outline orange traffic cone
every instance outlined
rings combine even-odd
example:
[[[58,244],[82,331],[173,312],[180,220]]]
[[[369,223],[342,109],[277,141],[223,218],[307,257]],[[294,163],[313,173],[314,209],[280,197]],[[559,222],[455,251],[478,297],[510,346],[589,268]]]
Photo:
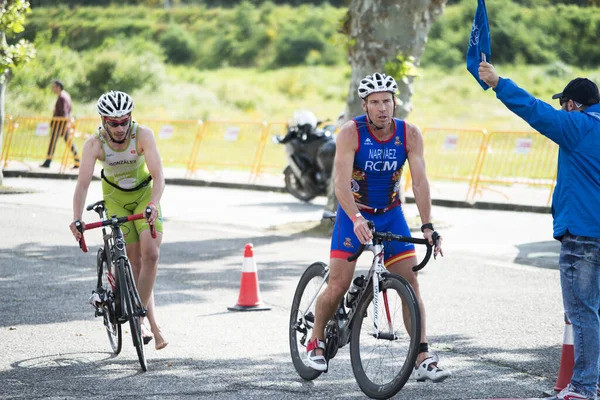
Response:
[[[573,374],[574,358],[574,340],[572,326],[565,312],[564,320],[565,318],[565,323],[564,336],[559,369],[558,376],[554,389],[554,390],[558,392],[565,388],[570,382]]]
[[[228,310],[233,311],[256,311],[269,310],[272,308],[262,305],[260,298],[260,293],[257,272],[257,267],[254,259],[253,250],[253,245],[249,243],[245,245],[244,257],[240,287],[239,297],[236,305],[232,307],[228,307]]]

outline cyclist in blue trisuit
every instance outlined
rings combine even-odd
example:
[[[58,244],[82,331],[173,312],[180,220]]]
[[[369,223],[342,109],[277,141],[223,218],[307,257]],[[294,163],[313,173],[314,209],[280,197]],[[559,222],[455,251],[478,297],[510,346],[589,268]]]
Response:
[[[373,221],[377,231],[389,231],[399,235],[410,236],[410,232],[401,207],[399,196],[400,180],[404,164],[408,159],[411,175],[413,192],[422,223],[421,229],[425,237],[433,244],[432,236],[434,231],[431,221],[431,203],[429,183],[426,177],[422,135],[418,127],[393,117],[396,107],[397,84],[393,77],[377,72],[360,80],[358,91],[365,114],[345,123],[338,133],[334,172],[335,191],[339,204],[331,241],[329,282],[327,288],[319,297],[316,304],[314,328],[311,339],[307,346],[307,363],[316,370],[323,371],[327,370],[327,362],[324,357],[324,332],[327,321],[332,318],[340,301],[348,289],[354,274],[356,262],[348,262],[347,257],[356,252],[360,244],[368,242],[373,238],[366,220]],[[437,357],[429,353],[425,327],[425,311],[419,288],[417,273],[411,270],[417,263],[414,244],[400,242],[389,242],[385,248],[385,265],[390,272],[397,273],[409,281],[416,293],[422,316],[422,330],[421,343],[413,377],[419,380],[442,381],[450,376],[450,371],[439,368]],[[434,250],[435,255],[443,255],[440,238]]]

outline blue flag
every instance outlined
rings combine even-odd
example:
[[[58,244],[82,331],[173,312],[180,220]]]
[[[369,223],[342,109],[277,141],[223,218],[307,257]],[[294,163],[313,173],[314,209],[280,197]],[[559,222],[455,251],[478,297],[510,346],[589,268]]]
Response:
[[[478,68],[481,61],[485,61],[490,62],[491,50],[490,33],[486,8],[484,0],[478,0],[478,4],[471,31],[469,45],[466,56],[466,64],[468,71],[472,74],[485,91],[490,87],[479,78]]]

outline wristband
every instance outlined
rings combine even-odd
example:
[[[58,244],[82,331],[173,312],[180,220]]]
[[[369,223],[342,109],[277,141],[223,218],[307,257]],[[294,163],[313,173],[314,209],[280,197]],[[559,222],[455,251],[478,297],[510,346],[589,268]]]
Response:
[[[425,229],[429,229],[433,231],[434,231],[434,228],[432,223],[426,223],[421,226],[421,230],[424,234]]]
[[[158,210],[158,208],[154,202],[150,201],[147,206],[149,207],[152,206],[157,210]]]
[[[351,218],[352,222],[354,223],[358,217],[362,217],[362,214],[359,212],[357,213],[353,216]]]

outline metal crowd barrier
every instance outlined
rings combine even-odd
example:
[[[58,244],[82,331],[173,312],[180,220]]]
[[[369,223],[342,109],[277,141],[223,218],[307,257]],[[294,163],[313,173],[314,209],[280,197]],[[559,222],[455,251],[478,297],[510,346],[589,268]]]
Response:
[[[252,182],[254,182],[258,176],[264,173],[270,173],[281,174],[287,163],[284,145],[276,143],[272,140],[274,136],[278,135],[285,136],[287,129],[287,122],[281,121],[279,122],[272,122],[267,125],[259,147],[259,152],[257,156],[256,162],[252,170]]]
[[[462,182],[466,184],[467,190],[465,196],[466,200],[472,191],[480,165],[487,132],[483,130],[455,129],[451,128],[425,128],[423,132],[424,148],[424,154],[428,179],[433,181],[438,180],[445,181]],[[405,190],[406,192],[412,183],[407,162]]]
[[[472,202],[487,189],[505,195],[502,188],[517,184],[550,188],[548,204],[555,186],[557,167],[556,163],[557,145],[537,132],[493,132],[489,134],[483,130],[440,128],[427,128],[423,131],[424,147],[428,180],[433,181],[447,181],[465,184],[465,200]],[[232,171],[248,174],[248,182],[253,183],[263,174],[279,175],[287,165],[284,146],[272,141],[273,136],[286,134],[287,123],[283,121],[269,122],[236,120],[238,121],[216,120],[212,121],[152,119],[138,121],[153,130],[163,163],[166,167],[179,167],[188,179],[196,178],[197,171]],[[9,161],[34,161],[40,163],[47,159],[60,158],[61,174],[76,161],[72,149],[81,150],[86,139],[98,130],[101,120],[97,117],[76,119],[33,117],[16,117],[6,116],[3,122],[3,143],[0,161],[5,169]],[[404,175],[405,191],[409,189],[411,182],[407,165]],[[47,154],[54,147],[54,154]]]
[[[247,171],[249,182],[252,178],[252,172],[256,165],[260,152],[260,146],[264,139],[266,123],[255,121],[233,121],[215,120],[205,122],[193,148],[187,176],[191,178],[200,167],[210,170],[227,169],[238,171]]]
[[[9,140],[12,133],[13,125],[13,120],[11,115],[5,115],[2,124],[2,146],[0,149],[0,164],[2,164],[2,169],[6,168],[7,162],[7,154],[9,144]]]
[[[61,117],[52,118],[36,117],[15,117],[6,137],[6,150],[3,150],[4,168],[9,160],[25,162],[26,161],[33,161],[41,163],[47,160],[52,162],[59,154],[59,158],[67,150],[67,146],[70,142],[70,137],[72,130],[73,119]]]
[[[547,201],[549,205],[556,181],[558,145],[537,132],[492,132],[487,137],[481,160],[481,165],[476,175],[470,200],[474,201],[476,196],[483,190],[495,190],[503,194],[501,189],[492,189],[490,185],[497,187],[508,186],[518,184],[535,187],[548,187],[550,191]]]

